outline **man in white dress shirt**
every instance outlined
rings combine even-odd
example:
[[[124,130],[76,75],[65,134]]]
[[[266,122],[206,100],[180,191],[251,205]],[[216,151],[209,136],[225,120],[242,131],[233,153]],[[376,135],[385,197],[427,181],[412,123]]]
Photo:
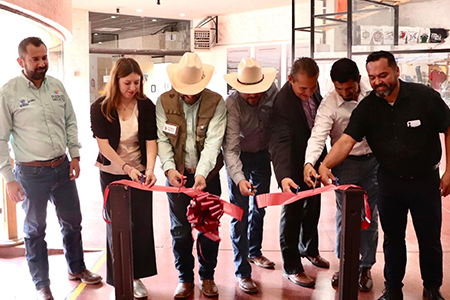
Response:
[[[323,151],[327,137],[330,136],[332,145],[341,137],[348,124],[352,112],[360,102],[364,98],[369,94],[371,90],[369,85],[362,82],[356,63],[344,57],[333,64],[330,74],[335,88],[327,94],[319,107],[310,139],[309,139],[305,156],[304,177],[306,183],[310,186],[314,185],[317,174],[313,167]],[[378,211],[376,206],[378,189],[377,177],[378,163],[374,156],[365,139],[356,144],[348,157],[333,169],[333,174],[339,178],[339,184],[356,184],[367,190],[372,219],[370,227],[361,231],[360,264],[358,285],[360,290],[366,292],[371,290],[373,286],[370,271],[372,266],[376,261],[376,251],[378,240]],[[336,193],[336,254],[339,259],[342,212],[342,201],[340,193]],[[333,276],[331,281],[333,286],[338,286],[339,273],[337,271]]]

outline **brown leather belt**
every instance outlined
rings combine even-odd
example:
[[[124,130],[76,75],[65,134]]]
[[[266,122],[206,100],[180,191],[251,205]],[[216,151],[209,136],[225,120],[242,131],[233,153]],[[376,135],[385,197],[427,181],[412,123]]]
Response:
[[[61,156],[53,159],[51,160],[42,161],[22,162],[16,162],[17,164],[25,166],[40,167],[48,167],[55,168],[61,164],[65,159],[67,155],[65,154]]]

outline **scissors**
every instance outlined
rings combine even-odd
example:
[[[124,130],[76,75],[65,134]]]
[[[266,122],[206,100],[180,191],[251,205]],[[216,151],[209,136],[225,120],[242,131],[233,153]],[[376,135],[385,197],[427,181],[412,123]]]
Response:
[[[316,187],[318,176],[318,174],[316,174],[315,177],[313,189],[313,193]]]
[[[180,184],[178,192],[178,197],[179,197],[182,186],[183,188],[184,182],[184,176],[182,175],[181,177]]]
[[[142,172],[141,176],[140,180],[141,178],[141,184],[144,185],[144,180],[145,176],[143,172]]]

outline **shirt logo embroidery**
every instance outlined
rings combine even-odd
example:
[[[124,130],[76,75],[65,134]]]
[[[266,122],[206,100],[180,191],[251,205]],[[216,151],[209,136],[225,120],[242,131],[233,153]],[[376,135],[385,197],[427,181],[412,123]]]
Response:
[[[20,102],[19,106],[20,108],[28,106],[29,104],[35,101],[35,99],[20,99],[20,101],[18,102]]]
[[[65,99],[64,95],[61,95],[59,90],[58,89],[54,89],[52,94],[51,97],[53,101],[60,101],[64,102],[65,100]]]
[[[24,107],[29,105],[28,101],[26,99],[22,99],[21,98],[19,107]]]

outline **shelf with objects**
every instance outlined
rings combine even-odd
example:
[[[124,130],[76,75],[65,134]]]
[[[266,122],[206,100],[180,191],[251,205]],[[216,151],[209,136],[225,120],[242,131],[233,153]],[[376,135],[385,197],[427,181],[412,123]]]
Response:
[[[450,23],[444,16],[446,11],[450,10],[450,5],[444,0],[434,0],[432,6],[429,1],[417,0],[310,0],[310,25],[303,24],[309,20],[303,20],[299,22],[302,26],[296,26],[295,1],[292,2],[292,51],[295,57],[295,43],[299,35],[309,34],[309,55],[318,62],[322,74],[329,74],[332,63],[336,60],[343,57],[351,58],[356,61],[364,78],[365,72],[365,58],[373,51],[384,50],[392,52],[397,58],[403,80],[422,83],[430,86],[439,91],[444,99],[450,103],[450,84],[448,78],[450,55],[450,38],[446,40]],[[326,91],[333,86],[327,76],[320,76],[319,81],[322,90]]]

